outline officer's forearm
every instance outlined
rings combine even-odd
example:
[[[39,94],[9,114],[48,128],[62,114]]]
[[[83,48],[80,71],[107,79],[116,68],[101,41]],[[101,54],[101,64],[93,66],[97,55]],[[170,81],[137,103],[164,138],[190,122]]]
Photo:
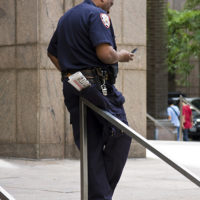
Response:
[[[97,57],[104,63],[109,64],[113,64],[119,62],[128,62],[133,59],[133,54],[128,52],[129,51],[123,50],[122,50],[118,52],[113,49],[113,47],[108,44],[101,44],[96,47],[96,49]]]
[[[48,56],[52,62],[59,71],[61,71],[61,69],[57,58],[51,54],[49,53],[48,52]]]

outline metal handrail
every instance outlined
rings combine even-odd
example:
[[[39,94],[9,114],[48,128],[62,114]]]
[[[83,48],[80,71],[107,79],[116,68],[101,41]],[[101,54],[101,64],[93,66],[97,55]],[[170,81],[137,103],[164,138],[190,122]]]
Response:
[[[156,119],[147,113],[146,112],[146,117],[152,121],[153,122],[155,122],[153,123],[164,129],[169,133],[174,135],[174,133],[164,126]],[[169,120],[169,122],[170,122],[170,121]],[[173,125],[172,124],[172,126],[173,126]]]
[[[9,193],[0,186],[0,200],[15,200]]]
[[[149,150],[160,158],[168,164],[178,171],[187,178],[198,186],[200,187],[200,178],[198,177],[187,169],[182,166],[179,165],[174,161],[170,159],[154,147],[148,140],[132,129],[124,123],[117,118],[110,114],[110,113],[99,108],[94,105],[87,100],[81,97],[80,100],[80,134],[81,140],[80,144],[81,148],[81,200],[88,200],[88,176],[87,149],[87,107],[88,107],[115,126],[126,134],[134,139],[143,146]]]

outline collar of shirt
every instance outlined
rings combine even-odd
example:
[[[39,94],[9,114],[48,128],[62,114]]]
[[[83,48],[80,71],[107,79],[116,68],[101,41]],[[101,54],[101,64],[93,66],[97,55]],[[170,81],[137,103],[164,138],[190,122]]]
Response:
[[[85,0],[85,3],[91,4],[95,6],[96,6],[92,0]]]

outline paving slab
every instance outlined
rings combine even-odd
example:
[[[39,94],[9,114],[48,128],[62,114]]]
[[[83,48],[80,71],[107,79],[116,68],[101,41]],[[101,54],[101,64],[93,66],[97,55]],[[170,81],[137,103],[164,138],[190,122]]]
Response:
[[[79,160],[71,160],[67,159],[61,160],[37,160],[15,159],[10,159],[0,158],[0,185],[17,200],[80,200],[80,164]],[[171,167],[147,151],[147,158],[137,159],[128,159],[122,176],[114,195],[113,200],[193,200],[199,200],[200,196],[200,188]],[[152,141],[152,143],[170,156],[178,162],[200,177],[200,172],[199,155],[195,157],[194,155],[200,151],[200,142],[195,143],[171,142]],[[191,153],[185,154],[185,149]],[[193,156],[187,156],[193,153]]]

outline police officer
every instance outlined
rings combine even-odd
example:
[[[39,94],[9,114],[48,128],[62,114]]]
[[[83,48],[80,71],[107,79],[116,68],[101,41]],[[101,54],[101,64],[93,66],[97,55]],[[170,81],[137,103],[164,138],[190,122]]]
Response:
[[[97,106],[109,112],[127,124],[128,124],[123,106],[124,98],[120,92],[115,88],[114,84],[118,69],[118,62],[130,62],[133,58],[133,54],[125,50],[117,51],[114,33],[109,13],[109,11],[115,0],[85,0],[85,1],[66,12],[60,19],[56,29],[51,39],[48,49],[48,56],[62,75],[64,100],[67,108],[70,113],[70,121],[72,124],[75,143],[79,149],[80,147],[79,112],[79,97],[82,96],[90,101]],[[131,142],[131,138],[95,114],[92,110],[88,109],[87,119],[88,143],[88,190],[89,200],[111,200],[116,186],[119,180],[128,155]],[[73,87],[68,81],[71,75],[81,72],[92,85],[80,91]]]

